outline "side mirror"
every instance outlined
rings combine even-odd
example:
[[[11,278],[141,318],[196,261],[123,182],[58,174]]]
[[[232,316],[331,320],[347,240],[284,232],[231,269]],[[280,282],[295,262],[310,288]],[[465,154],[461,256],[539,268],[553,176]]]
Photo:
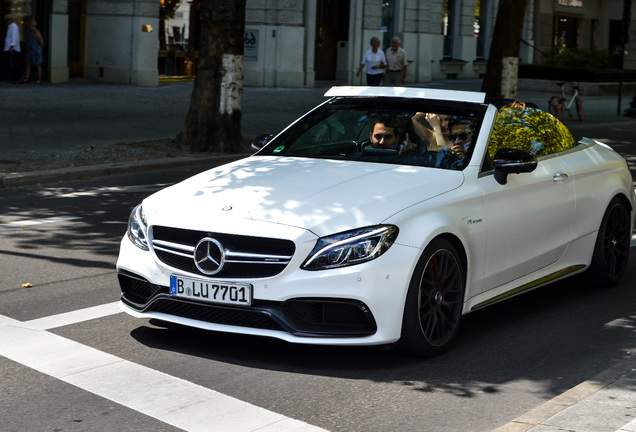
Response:
[[[257,136],[256,137],[251,144],[251,148],[253,152],[256,152],[262,149],[273,137],[273,135],[269,134],[261,134]]]
[[[493,164],[495,172],[495,178],[497,182],[503,185],[507,183],[507,178],[508,174],[517,174],[527,172],[531,172],[535,170],[537,166],[537,158],[532,154],[523,150],[507,148],[501,148],[496,153],[493,159]]]

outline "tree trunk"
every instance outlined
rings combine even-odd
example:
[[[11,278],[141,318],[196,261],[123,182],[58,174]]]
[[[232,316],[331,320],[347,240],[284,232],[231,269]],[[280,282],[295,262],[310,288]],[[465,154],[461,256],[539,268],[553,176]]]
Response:
[[[199,16],[200,24],[200,47],[197,70],[191,102],[184,129],[175,139],[176,146],[198,152],[210,152],[233,153],[241,151],[241,108],[243,61],[243,46],[245,23],[245,0],[201,0],[201,7]]]
[[[503,97],[516,98],[516,85],[517,69],[521,38],[527,2],[527,0],[499,0],[499,6],[484,80],[482,84],[482,89],[487,96],[499,98]]]

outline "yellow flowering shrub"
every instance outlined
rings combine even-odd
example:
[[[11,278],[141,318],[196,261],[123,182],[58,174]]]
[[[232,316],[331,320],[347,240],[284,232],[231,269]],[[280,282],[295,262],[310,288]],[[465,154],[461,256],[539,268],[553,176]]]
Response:
[[[577,145],[576,141],[570,132],[560,121],[550,114],[539,109],[526,107],[505,107],[500,109],[489,141],[489,153],[492,158],[499,148],[512,148],[524,150],[533,154],[538,157],[570,149]]]

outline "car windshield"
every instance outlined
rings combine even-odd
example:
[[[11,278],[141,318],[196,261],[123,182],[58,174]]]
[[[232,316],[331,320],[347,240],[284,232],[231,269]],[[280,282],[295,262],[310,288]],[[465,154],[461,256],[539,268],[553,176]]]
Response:
[[[421,99],[362,98],[334,98],[303,117],[264,147],[257,155],[318,158],[420,166],[458,170],[466,166],[472,154],[473,144],[477,139],[485,106],[480,104],[422,100]]]

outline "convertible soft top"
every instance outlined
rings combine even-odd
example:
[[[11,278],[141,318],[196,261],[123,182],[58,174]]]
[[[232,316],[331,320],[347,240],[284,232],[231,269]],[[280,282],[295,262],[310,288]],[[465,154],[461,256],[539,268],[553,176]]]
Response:
[[[375,87],[354,86],[336,86],[329,89],[325,94],[326,97],[362,96],[365,97],[393,97],[436,100],[445,100],[457,102],[484,103],[486,95],[485,93],[477,92],[420,88],[390,87],[379,86]]]

